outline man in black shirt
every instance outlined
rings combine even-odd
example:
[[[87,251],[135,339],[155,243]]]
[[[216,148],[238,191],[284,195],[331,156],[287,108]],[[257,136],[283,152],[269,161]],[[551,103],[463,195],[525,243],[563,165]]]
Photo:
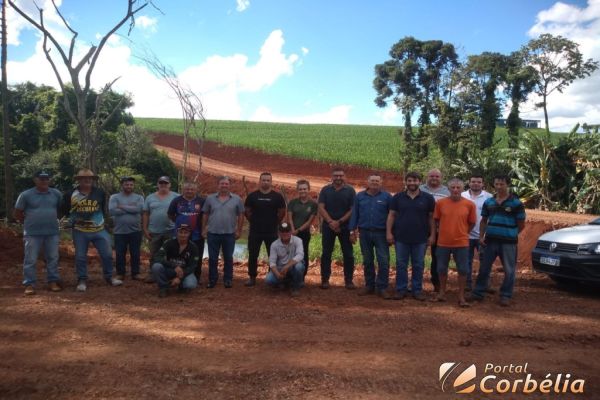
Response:
[[[257,261],[262,243],[265,243],[267,254],[270,254],[270,248],[272,243],[278,238],[277,229],[278,224],[282,221],[285,216],[286,208],[285,200],[281,194],[272,190],[272,175],[268,172],[263,172],[260,176],[259,190],[253,192],[248,195],[245,201],[245,215],[250,224],[248,240],[248,271],[249,279],[244,285],[250,287],[255,286],[257,273]]]
[[[329,280],[331,273],[331,258],[335,242],[335,237],[339,238],[343,256],[345,287],[348,289],[356,289],[353,282],[354,264],[353,248],[350,239],[350,232],[348,226],[356,193],[354,189],[350,186],[345,184],[345,174],[342,168],[335,168],[332,172],[332,184],[325,186],[321,191],[319,195],[318,204],[319,212],[323,220],[322,229],[321,283],[321,289],[329,289]]]
[[[197,246],[190,239],[192,227],[186,224],[182,224],[178,226],[176,238],[166,241],[156,254],[155,258],[155,262],[152,267],[152,272],[154,279],[158,284],[159,290],[159,297],[166,297],[169,286],[173,288],[177,287],[181,290],[186,291],[196,288],[198,284],[197,278],[194,273],[198,265],[199,253]]]

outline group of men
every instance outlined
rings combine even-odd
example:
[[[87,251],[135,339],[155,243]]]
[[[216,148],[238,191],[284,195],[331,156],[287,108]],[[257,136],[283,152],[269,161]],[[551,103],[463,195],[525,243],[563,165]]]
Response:
[[[495,197],[483,190],[483,177],[476,175],[471,177],[466,192],[461,179],[453,178],[444,187],[439,169],[430,170],[423,185],[419,173],[411,172],[405,175],[405,190],[393,196],[384,190],[381,175],[373,174],[368,177],[366,190],[356,193],[353,187],[346,184],[344,169],[334,168],[331,183],[322,188],[316,202],[310,196],[310,183],[304,179],[297,182],[297,197],[287,204],[282,194],[272,189],[272,174],[267,172],[260,174],[258,190],[249,194],[244,201],[231,191],[231,180],[225,176],[218,178],[217,192],[206,197],[200,196],[196,183],[186,182],[181,195],[172,191],[170,177],[159,177],[156,191],[145,198],[135,192],[135,178],[121,177],[121,191],[111,196],[106,208],[104,192],[95,184],[98,178],[91,170],[83,169],[74,177],[78,185],[64,195],[49,186],[50,176],[45,170],[34,174],[35,187],[20,194],[15,207],[15,217],[24,223],[24,282],[26,295],[35,293],[36,273],[35,265],[40,249],[44,249],[49,290],[62,291],[58,269],[59,216],[64,218],[72,229],[77,277],[77,291],[87,291],[87,252],[90,241],[96,248],[101,260],[105,282],[113,286],[122,285],[126,272],[126,255],[129,251],[131,279],[157,283],[162,298],[172,289],[187,292],[200,284],[205,241],[208,248],[208,275],[206,288],[214,288],[219,280],[218,259],[222,253],[224,288],[231,288],[233,283],[233,256],[236,240],[240,238],[245,218],[249,221],[247,287],[255,286],[258,273],[257,262],[263,242],[269,257],[269,271],[264,282],[273,287],[290,286],[292,296],[298,296],[307,272],[311,229],[319,217],[322,221],[321,289],[330,288],[331,262],[335,239],[339,240],[343,256],[344,286],[355,290],[353,245],[358,239],[363,258],[365,285],[358,295],[376,294],[385,299],[403,300],[409,293],[417,300],[426,300],[423,290],[424,261],[427,247],[431,247],[431,278],[435,294],[432,301],[446,301],[449,256],[453,255],[458,273],[458,300],[461,308],[469,305],[464,291],[472,289],[470,300],[481,300],[489,290],[490,272],[495,258],[500,257],[504,270],[504,281],[500,290],[500,304],[508,305],[512,296],[516,265],[516,243],[525,218],[523,205],[509,190],[509,179],[505,176],[494,177]],[[150,274],[143,279],[140,272],[140,248],[144,236],[148,240],[150,255]],[[390,255],[388,246],[394,246],[396,253],[396,283],[393,295],[388,292]],[[113,278],[111,241],[104,215],[112,216],[116,273]],[[472,263],[476,250],[479,254],[480,266],[475,287],[472,287]],[[408,278],[408,264],[413,267],[410,285]]]

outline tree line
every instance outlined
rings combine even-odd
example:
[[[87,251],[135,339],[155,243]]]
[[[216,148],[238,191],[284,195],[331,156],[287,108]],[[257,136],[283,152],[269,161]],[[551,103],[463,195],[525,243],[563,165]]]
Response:
[[[585,125],[584,134],[578,134],[579,124],[569,135],[556,139],[549,134],[548,100],[553,93],[562,91],[577,79],[584,79],[599,68],[598,60],[584,59],[577,43],[561,36],[543,34],[508,55],[495,52],[484,52],[461,61],[453,44],[439,40],[419,40],[409,35],[391,46],[388,60],[375,65],[373,85],[376,92],[375,103],[380,107],[387,107],[391,102],[403,116],[404,126],[398,130],[404,144],[398,153],[402,171],[418,168],[425,160],[438,162],[447,173],[456,174],[477,172],[492,177],[495,173],[510,171],[518,189],[527,194],[526,199],[529,206],[549,209],[585,212],[600,212],[598,197],[590,194],[600,188],[597,156],[589,149],[598,148],[598,127]],[[545,133],[521,131],[520,107],[533,95],[537,95],[540,100],[535,106],[544,109]],[[506,120],[507,146],[498,146],[496,123],[505,104],[510,104],[510,110]]]

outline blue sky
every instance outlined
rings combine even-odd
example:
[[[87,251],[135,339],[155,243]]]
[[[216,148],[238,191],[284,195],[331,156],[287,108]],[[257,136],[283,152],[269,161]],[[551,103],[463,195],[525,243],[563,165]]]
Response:
[[[178,117],[179,111],[165,84],[154,78],[132,55],[148,47],[166,64],[172,66],[181,80],[190,86],[203,100],[208,118],[277,121],[401,125],[400,115],[393,109],[380,109],[373,104],[375,93],[372,86],[374,65],[387,60],[390,47],[398,40],[409,35],[423,40],[440,39],[454,44],[462,57],[487,51],[508,53],[517,49],[533,37],[545,32],[561,34],[581,43],[584,55],[600,59],[600,0],[556,2],[547,0],[526,1],[520,0],[484,1],[468,0],[354,1],[218,0],[207,1],[179,0],[175,1],[155,0],[162,13],[149,6],[139,14],[136,27],[130,37],[123,28],[103,54],[94,76],[94,84],[98,87],[120,75],[116,88],[131,94],[136,104],[132,111],[135,116]],[[13,83],[25,80],[56,85],[56,80],[40,51],[39,36],[18,16],[9,14],[9,81]],[[98,42],[97,35],[105,32],[124,14],[125,0],[86,1],[64,0],[59,2],[61,12],[80,33],[80,51],[90,44]],[[584,86],[576,84],[564,94],[550,99],[551,127],[555,129],[569,127],[575,122],[600,123],[599,90],[581,90],[591,86],[600,89],[600,75],[596,74]],[[65,30],[61,28],[48,0],[40,0],[37,4],[45,4],[47,23],[68,43]],[[541,119],[541,112],[526,104],[524,117]],[[18,4],[33,10],[32,0],[17,0]]]

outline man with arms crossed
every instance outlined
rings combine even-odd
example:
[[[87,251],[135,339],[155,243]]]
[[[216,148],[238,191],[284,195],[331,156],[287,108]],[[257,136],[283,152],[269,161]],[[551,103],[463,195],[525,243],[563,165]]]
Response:
[[[14,214],[15,219],[24,224],[23,232],[24,248],[24,257],[23,270],[25,290],[26,295],[35,295],[36,273],[36,264],[40,250],[43,248],[46,261],[46,268],[48,288],[53,292],[58,292],[62,290],[58,268],[59,252],[59,234],[58,213],[63,195],[56,189],[49,187],[51,177],[49,173],[43,170],[35,173],[33,181],[35,186],[21,193],[18,197],[15,205]]]
[[[271,245],[277,238],[277,225],[282,222],[286,214],[286,205],[283,196],[279,193],[272,190],[272,175],[268,172],[264,172],[260,175],[259,182],[259,189],[249,194],[245,201],[245,214],[250,224],[248,240],[248,272],[249,278],[244,286],[251,287],[255,285],[257,273],[257,264],[261,246],[264,241],[268,255],[269,254]]]
[[[113,231],[115,248],[117,279],[123,280],[126,273],[126,256],[127,250],[129,247],[132,280],[141,280],[140,269],[140,250],[142,238],[141,219],[144,200],[143,196],[133,192],[135,181],[134,177],[121,177],[121,192],[110,196],[109,203],[109,214],[113,217],[114,225]]]
[[[483,189],[483,176],[479,174],[472,174],[469,180],[469,189],[461,193],[462,197],[472,201],[476,205],[477,221],[475,225],[469,234],[468,272],[467,275],[466,288],[467,292],[472,290],[472,267],[475,251],[476,249],[479,257],[480,265],[483,258],[481,249],[479,245],[479,230],[481,218],[481,214],[483,203],[489,198],[493,196]]]
[[[448,197],[450,193],[447,187],[441,184],[442,180],[442,172],[438,169],[433,169],[428,172],[426,183],[420,186],[420,191],[431,194],[434,198],[436,202],[444,198]],[[430,245],[431,261],[430,273],[431,277],[431,282],[434,287],[434,292],[439,292],[440,283],[437,271],[437,260],[436,251],[437,231],[436,234],[436,240]]]
[[[457,178],[453,178],[448,183],[451,196],[439,200],[436,204],[433,217],[438,227],[438,238],[436,251],[438,272],[440,283],[440,291],[433,301],[446,301],[446,290],[450,255],[453,255],[458,273],[458,301],[460,307],[468,307],[464,294],[466,283],[469,237],[469,233],[477,221],[475,204],[461,196],[464,186],[463,181]]]
[[[389,281],[389,248],[386,239],[386,223],[392,195],[382,189],[382,177],[378,174],[372,174],[368,177],[367,189],[358,193],[355,199],[349,225],[351,243],[355,243],[358,235],[363,258],[365,286],[359,293],[359,295],[377,294],[385,300],[392,298],[387,292]],[[377,258],[378,270],[376,275],[374,262],[375,254]]]
[[[394,300],[401,300],[406,297],[408,289],[408,268],[409,260],[412,264],[412,294],[415,299],[423,302],[426,298],[422,291],[422,285],[425,253],[428,245],[432,244],[435,239],[435,226],[433,218],[435,203],[433,196],[419,189],[421,178],[417,172],[409,172],[405,178],[406,191],[397,193],[391,200],[390,209],[387,220],[387,240],[389,244],[395,245],[396,253],[396,292],[394,296]]]
[[[480,244],[484,247],[483,260],[471,298],[475,300],[480,300],[484,298],[494,260],[499,257],[502,263],[505,275],[500,291],[500,305],[505,307],[510,305],[513,292],[516,271],[518,234],[524,229],[526,215],[523,205],[517,196],[510,192],[510,178],[505,175],[494,176],[494,187],[497,195],[486,200],[482,209],[482,218],[480,228]]]
[[[210,289],[215,287],[218,280],[218,262],[220,250],[222,251],[224,264],[224,288],[231,288],[233,277],[233,255],[235,247],[235,241],[240,238],[244,219],[244,207],[241,198],[237,195],[230,192],[230,177],[223,176],[218,179],[218,192],[208,196],[202,209],[203,215],[202,225],[203,229],[202,235],[207,241],[209,256],[209,274],[208,283],[206,287]]]
[[[174,224],[167,215],[169,206],[172,200],[179,196],[179,194],[170,190],[171,184],[169,176],[161,176],[158,180],[156,192],[148,195],[144,201],[142,222],[144,235],[148,241],[150,256],[149,273],[145,280],[148,283],[153,283],[154,279],[150,270],[153,264],[153,260],[157,252],[165,241],[171,239],[173,235]]]
[[[304,271],[303,258],[304,260],[303,248],[301,239],[292,235],[291,226],[285,222],[278,225],[279,239],[273,242],[271,246],[269,260],[270,270],[266,277],[265,281],[269,286],[276,287],[283,283],[291,283],[292,290],[291,295],[293,298],[299,296],[299,291],[303,281]]]
[[[345,285],[346,289],[355,289],[356,287],[353,282],[354,264],[353,248],[350,239],[350,232],[348,226],[356,194],[354,188],[345,184],[345,174],[342,168],[337,167],[332,170],[332,183],[322,188],[318,198],[319,212],[323,220],[322,229],[321,284],[321,289],[328,289],[331,272],[331,258],[335,242],[335,238],[338,236],[343,255],[344,275]]]

